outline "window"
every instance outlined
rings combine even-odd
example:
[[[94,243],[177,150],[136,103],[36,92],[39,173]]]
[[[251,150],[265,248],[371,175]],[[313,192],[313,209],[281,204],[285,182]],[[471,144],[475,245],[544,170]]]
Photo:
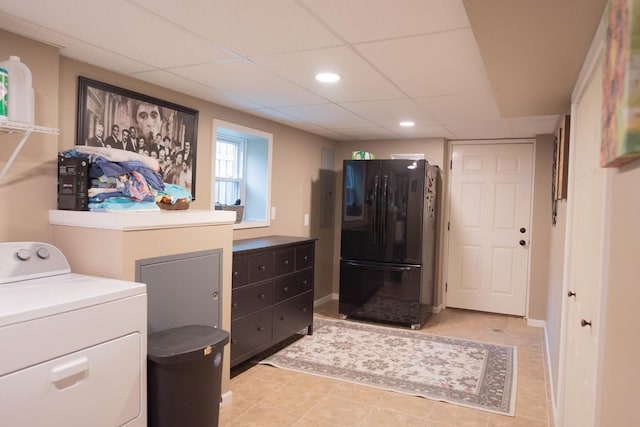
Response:
[[[218,203],[232,205],[237,203],[244,206],[244,217],[242,223],[233,227],[238,228],[269,226],[271,162],[272,135],[261,131],[214,119],[214,142],[215,150],[212,150],[214,158],[212,162],[215,166],[213,172],[212,200],[214,205]]]
[[[244,199],[244,191],[245,187],[243,178],[244,172],[244,150],[246,145],[244,140],[221,134],[216,141],[216,159],[215,163],[216,177],[216,186],[215,191],[217,204],[221,204],[232,205],[237,203],[241,204]]]

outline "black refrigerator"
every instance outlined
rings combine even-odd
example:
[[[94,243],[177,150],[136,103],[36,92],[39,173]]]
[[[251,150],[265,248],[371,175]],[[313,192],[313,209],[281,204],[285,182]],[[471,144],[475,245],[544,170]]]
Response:
[[[339,298],[339,312],[342,318],[350,318],[405,325],[415,329],[421,328],[432,311],[434,299],[435,264],[440,171],[438,167],[430,165],[424,160],[345,160],[343,166],[343,193]]]

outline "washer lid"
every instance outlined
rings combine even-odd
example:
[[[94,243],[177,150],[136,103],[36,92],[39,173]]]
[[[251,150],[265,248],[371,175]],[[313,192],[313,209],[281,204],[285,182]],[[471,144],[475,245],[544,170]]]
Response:
[[[79,309],[90,306],[146,293],[146,284],[78,274],[69,273],[59,275],[4,284],[0,285],[0,327]]]

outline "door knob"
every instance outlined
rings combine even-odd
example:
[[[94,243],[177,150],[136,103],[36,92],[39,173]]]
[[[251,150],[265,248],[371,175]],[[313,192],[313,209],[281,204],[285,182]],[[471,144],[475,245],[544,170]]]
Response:
[[[581,322],[581,326],[583,327],[587,326],[591,327],[591,321],[587,321],[584,319],[582,319]]]
[[[575,292],[571,291],[568,292],[568,297],[572,297],[576,296]]]
[[[519,245],[524,246],[525,246],[526,242],[525,240],[520,240],[519,243]]]

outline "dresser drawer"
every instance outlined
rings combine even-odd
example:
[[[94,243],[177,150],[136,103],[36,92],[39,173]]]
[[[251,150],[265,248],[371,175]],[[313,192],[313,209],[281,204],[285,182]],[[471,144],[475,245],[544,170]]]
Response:
[[[313,269],[307,269],[287,276],[274,279],[273,294],[273,299],[274,303],[282,301],[302,293],[313,289]]]
[[[240,289],[234,289],[232,292],[231,314],[233,320],[256,311],[258,311],[271,306],[273,302],[273,281],[267,281],[256,285],[247,286]]]
[[[311,267],[314,265],[314,243],[309,245],[300,246],[295,248],[295,269],[299,270]]]
[[[266,349],[271,345],[272,335],[272,310],[265,310],[232,322],[231,329],[231,364],[232,366],[244,360],[248,356],[254,354],[258,351]]]
[[[290,273],[294,271],[294,251],[293,247],[288,249],[282,250],[275,252],[274,261],[275,264],[274,267],[275,276],[278,276]]]
[[[248,284],[249,257],[245,255],[233,255],[232,266],[232,286],[233,288],[242,286]]]
[[[269,251],[251,255],[249,255],[248,266],[248,277],[249,283],[259,282],[273,277],[273,252]]]
[[[273,311],[273,341],[278,342],[290,336],[305,327],[311,325],[313,318],[313,291],[309,291],[274,306]]]

